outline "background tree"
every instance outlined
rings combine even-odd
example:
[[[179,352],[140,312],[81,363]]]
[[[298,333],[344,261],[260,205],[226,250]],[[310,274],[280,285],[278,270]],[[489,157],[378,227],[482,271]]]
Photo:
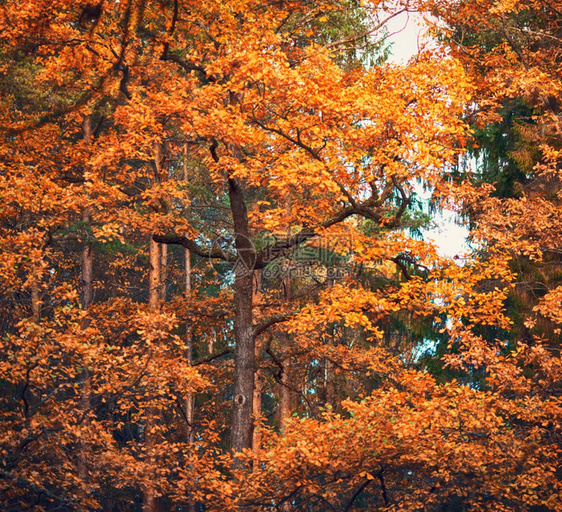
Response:
[[[448,4],[435,5],[435,11],[449,26],[447,37],[478,85],[477,102],[473,119],[477,127],[475,148],[477,180],[494,184],[493,199],[481,200],[471,208],[469,214],[472,220],[479,223],[483,233],[476,236],[487,244],[508,252],[513,259],[513,270],[520,276],[511,299],[511,310],[519,312],[516,322],[519,327],[516,335],[530,342],[534,335],[545,336],[554,345],[559,345],[556,305],[551,299],[559,293],[560,249],[556,234],[560,227],[560,193],[561,189],[559,152],[561,147],[559,120],[560,110],[560,6],[555,2],[520,2],[510,3],[497,1],[475,5],[471,2],[464,2],[454,9]],[[549,306],[541,306],[543,298]]]

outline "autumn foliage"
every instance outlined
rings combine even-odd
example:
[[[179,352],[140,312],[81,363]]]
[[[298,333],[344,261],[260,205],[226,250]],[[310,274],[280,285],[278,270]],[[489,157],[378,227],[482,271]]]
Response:
[[[253,0],[84,2],[25,0],[0,2],[0,405],[0,503],[2,510],[144,511],[261,510],[352,511],[562,510],[560,479],[560,333],[562,318],[560,275],[560,8],[555,4],[507,2],[362,3],[354,0],[257,2]],[[430,14],[438,44],[403,66],[386,62],[385,21],[414,7]],[[483,142],[514,102],[529,115],[514,120],[517,150],[505,155],[526,176],[504,195],[477,166],[495,156]],[[448,259],[418,233],[429,222],[423,191],[432,210],[451,208],[471,226],[472,252]]]

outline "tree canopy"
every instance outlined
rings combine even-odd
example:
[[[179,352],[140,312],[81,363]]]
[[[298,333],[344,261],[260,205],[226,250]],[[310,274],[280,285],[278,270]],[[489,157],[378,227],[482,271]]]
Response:
[[[0,500],[3,510],[160,511],[264,510],[349,511],[562,510],[560,482],[560,331],[562,320],[560,273],[560,8],[556,3],[505,1],[358,2],[354,0],[258,2],[254,0],[49,2],[0,2],[0,326]],[[402,65],[389,63],[386,24],[393,16],[416,9],[429,14],[438,44]],[[430,219],[419,194],[430,193],[432,208],[451,208],[470,223],[473,252],[459,258],[446,258],[418,233]]]

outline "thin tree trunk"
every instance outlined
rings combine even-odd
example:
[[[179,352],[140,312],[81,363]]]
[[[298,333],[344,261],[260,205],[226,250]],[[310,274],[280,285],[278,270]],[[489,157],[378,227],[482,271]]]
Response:
[[[186,398],[186,402],[187,442],[192,444],[194,432],[193,424],[194,418],[195,396],[190,392]],[[193,291],[191,257],[191,251],[186,247],[184,252],[185,262],[185,278],[186,300],[191,301]],[[187,364],[191,366],[193,359],[193,345],[192,326],[190,322],[186,322],[186,356]],[[184,150],[183,169],[184,175],[183,177],[186,184],[189,184],[188,163],[188,148],[186,143]]]
[[[186,398],[186,411],[187,433],[187,442],[192,444],[193,440],[194,402],[195,396],[190,392]],[[186,247],[185,252],[185,273],[186,295],[186,299],[190,300],[192,293],[191,268],[191,252]],[[186,358],[187,364],[191,366],[193,359],[193,344],[192,327],[190,322],[187,322],[186,327]]]
[[[156,496],[156,491],[154,481],[156,475],[155,471],[157,462],[154,452],[157,438],[156,427],[160,418],[159,411],[150,406],[146,411],[144,434],[144,441],[150,465],[148,482],[143,487],[143,499],[142,508],[143,512],[158,512],[160,508],[160,501]],[[150,312],[155,312],[159,310],[161,302],[165,300],[165,273],[167,262],[167,245],[156,243],[151,235],[149,251],[149,292],[148,303]],[[155,146],[155,176],[157,183],[167,179],[164,153],[162,144],[158,142]]]
[[[186,418],[186,439],[188,444],[192,444],[194,439],[194,423],[195,401],[195,397],[193,393],[188,393],[185,400]],[[192,293],[191,266],[191,252],[186,247],[185,252],[185,273],[186,299],[190,300]],[[189,366],[191,366],[193,359],[193,344],[192,327],[189,321],[186,325],[186,361]],[[191,501],[187,502],[187,512],[197,512],[197,504]]]
[[[150,465],[147,483],[143,487],[143,493],[142,512],[157,512],[159,508],[155,490],[153,470],[156,461],[151,453],[154,449],[155,443],[155,437],[154,428],[157,422],[156,411],[152,408],[147,408],[144,429],[144,441],[146,450],[148,454]],[[157,311],[159,306],[161,295],[160,283],[161,277],[161,268],[162,256],[161,245],[150,238],[149,258],[149,293],[148,302],[150,311]]]
[[[93,299],[93,257],[91,245],[86,241],[82,249],[82,273],[81,277],[82,285],[81,304],[83,310],[87,310]],[[89,209],[86,209],[82,215],[82,220],[85,226],[89,228],[91,218],[90,217]]]
[[[262,377],[261,373],[258,368],[255,373],[254,380],[253,409],[253,416],[256,421],[261,417],[262,393]],[[252,448],[255,453],[259,452],[261,448],[261,436],[259,428],[254,428],[253,433],[252,444]],[[259,348],[256,343],[256,359],[259,354]]]
[[[254,398],[252,414],[254,418],[254,422],[258,421],[261,416],[261,395],[263,383],[261,371],[259,367],[256,367],[254,374]],[[261,436],[259,428],[254,428],[252,439],[252,450],[256,453],[260,452],[261,444]],[[262,271],[257,269],[254,273],[256,291],[255,294],[256,304],[259,304],[261,292],[261,283]],[[259,340],[255,340],[255,353],[256,361],[260,361],[261,344]]]
[[[253,411],[254,422],[258,420],[261,416],[262,394],[262,375],[259,367],[256,367],[254,375]],[[252,448],[255,453],[259,453],[261,446],[261,436],[259,428],[254,428],[253,433]],[[255,280],[255,287],[256,303],[259,303],[259,298],[261,291],[261,282],[262,270],[256,270],[254,274]],[[255,340],[255,357],[257,362],[259,359],[261,348],[261,343],[257,340]]]
[[[93,258],[92,249],[90,243],[85,242],[82,249],[82,256],[81,261],[82,265],[81,274],[81,304],[83,309],[87,310],[93,299]],[[91,114],[84,117],[82,126],[84,139],[86,142],[90,143],[93,136]],[[90,208],[87,204],[82,213],[82,219],[85,229],[89,230],[91,219]],[[87,188],[83,191],[88,196]]]
[[[287,425],[287,421],[291,414],[292,407],[291,378],[291,359],[288,357],[283,360],[283,371],[281,377],[281,382],[279,388],[279,407],[278,411],[279,419],[279,430],[281,434],[284,434]],[[281,347],[282,351],[288,351],[289,336],[285,333],[281,333]],[[290,501],[284,501],[279,507],[280,512],[290,512],[292,509],[292,505]]]
[[[42,279],[43,270],[42,266],[44,254],[42,254],[40,259],[37,260],[32,268],[30,277],[31,281],[30,288],[31,286],[31,304],[32,314],[31,318],[34,323],[39,323],[41,319],[42,299],[42,295],[40,290],[40,286]],[[28,211],[24,213],[22,221],[24,225],[29,225],[33,224],[32,216],[31,212]]]
[[[207,343],[208,352],[209,356],[213,355],[214,351],[215,344],[217,340],[217,333],[215,328],[212,329],[212,334],[208,339],[208,345]]]
[[[186,442],[191,445],[194,441],[195,395],[192,393],[188,393],[185,399],[186,421]],[[185,278],[186,300],[190,302],[193,292],[191,257],[191,251],[185,247],[184,255],[185,259]],[[186,329],[186,362],[191,367],[193,360],[193,342],[192,325],[188,320],[185,327]],[[187,143],[185,144],[183,150],[184,153],[183,164],[184,181],[187,186],[189,184],[188,149]],[[187,512],[197,512],[197,503],[190,501],[187,504]],[[188,465],[188,471],[192,466]]]
[[[326,405],[333,407],[335,407],[335,377],[334,373],[333,366],[330,360],[325,360],[325,370],[326,392]]]
[[[32,284],[31,287],[32,314],[32,319],[34,323],[39,323],[41,318],[41,313],[42,303],[40,290],[39,286],[39,282],[35,280]]]
[[[86,512],[88,509],[84,502],[88,497],[88,490],[90,477],[87,462],[88,445],[86,440],[88,433],[89,421],[88,417],[91,406],[91,376],[87,366],[82,374],[83,382],[80,393],[80,407],[84,421],[79,447],[78,474],[82,484],[81,500],[77,507],[77,512]],[[86,240],[83,245],[81,257],[81,307],[85,311],[89,308],[93,300],[93,253],[90,243]],[[84,117],[82,125],[84,141],[90,143],[93,135],[92,130],[91,114]],[[82,213],[82,220],[85,230],[89,230],[91,221],[90,208],[87,204]],[[82,322],[82,328],[85,329],[89,326],[89,320],[85,318]],[[84,193],[88,198],[88,193],[86,188],[84,188]]]
[[[333,363],[329,359],[325,359],[325,387],[326,397],[325,395],[326,404],[335,408],[336,404],[336,392],[335,371]],[[328,329],[328,336],[325,343],[329,346],[334,346],[335,327],[332,324]],[[329,277],[327,283],[328,288],[332,288],[334,285],[334,279]]]
[[[326,404],[336,408],[336,378],[334,365],[331,360],[327,358],[325,361],[325,387],[326,397],[325,395]],[[335,329],[334,325],[330,325],[328,329],[328,335],[326,341],[326,345],[330,346],[330,347],[334,345]],[[327,354],[331,354],[330,350]]]
[[[91,377],[88,369],[85,369],[83,375],[84,381],[81,389],[80,402],[80,407],[84,416],[84,427],[81,434],[79,445],[79,450],[78,473],[82,485],[81,500],[77,507],[77,512],[87,512],[88,510],[84,502],[88,497],[89,491],[88,491],[90,476],[87,464],[87,460],[88,444],[86,440],[88,433],[88,429],[90,422],[88,418],[89,412],[91,405],[91,396],[90,381]]]
[[[279,407],[278,411],[279,423],[279,429],[282,434],[285,430],[287,420],[290,416],[291,412],[291,361],[290,356],[283,359],[283,370],[281,376],[281,381],[279,387]],[[282,279],[282,286],[283,298],[286,303],[290,302],[292,298],[292,283],[290,274]],[[285,354],[289,352],[289,336],[285,333],[280,333],[281,353]]]
[[[195,401],[195,397],[193,393],[188,393],[185,400],[186,418],[186,439],[188,444],[192,444],[194,440],[194,423]],[[190,300],[192,293],[191,266],[191,252],[186,247],[185,252],[185,273],[186,299]],[[186,325],[186,361],[189,366],[191,366],[193,359],[193,344],[192,327],[189,321]],[[187,503],[187,512],[197,512],[197,504],[191,501]]]
[[[253,334],[253,268],[255,255],[250,239],[250,234],[247,210],[240,183],[235,179],[228,180],[230,202],[236,237],[235,241],[238,258],[235,269],[234,299],[235,303],[235,341],[236,345],[232,426],[232,449],[235,454],[247,449],[251,449],[253,425],[252,417],[253,407],[255,359],[255,340]]]
[[[150,267],[149,272],[149,296],[148,303],[150,311],[156,311],[158,308],[160,300],[160,290],[161,268],[161,244],[154,241],[151,236],[150,242],[149,255],[149,263]]]
[[[165,244],[160,244],[161,255],[160,272],[160,300],[165,303],[167,295],[167,290],[166,286],[168,274],[168,246]]]
[[[279,430],[282,434],[285,431],[288,418],[290,417],[292,407],[291,406],[291,369],[290,358],[286,358],[283,362],[283,369],[279,386],[279,406],[278,410],[279,424]],[[287,340],[285,334],[282,334],[282,345],[286,345]]]

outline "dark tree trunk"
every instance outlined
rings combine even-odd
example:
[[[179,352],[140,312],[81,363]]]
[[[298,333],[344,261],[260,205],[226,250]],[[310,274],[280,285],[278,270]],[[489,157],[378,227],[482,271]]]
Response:
[[[252,422],[255,360],[255,340],[253,334],[253,270],[255,254],[250,238],[250,234],[247,210],[242,189],[238,181],[234,179],[228,179],[230,204],[234,222],[236,251],[238,256],[235,269],[235,339],[236,345],[233,408],[232,421],[232,450],[236,453],[252,447],[253,420]]]

